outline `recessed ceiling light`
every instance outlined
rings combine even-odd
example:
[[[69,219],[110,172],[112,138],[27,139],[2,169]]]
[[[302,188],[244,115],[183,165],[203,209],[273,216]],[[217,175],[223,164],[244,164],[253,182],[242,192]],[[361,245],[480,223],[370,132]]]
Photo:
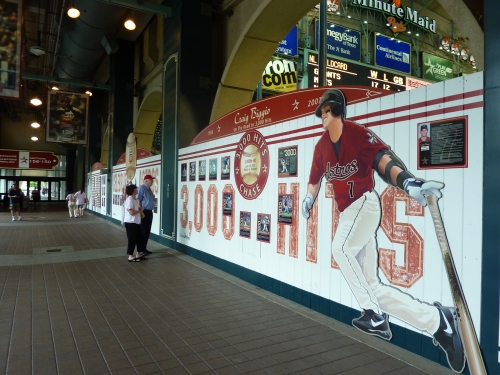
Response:
[[[33,122],[31,125],[31,127],[35,128],[39,128],[40,126],[40,124],[36,122]]]
[[[37,106],[41,105],[42,103],[42,101],[36,97],[34,99],[33,97],[30,101],[31,104]]]
[[[71,9],[68,9],[67,13],[70,18],[78,18],[80,15],[80,11],[77,9],[73,7],[69,8]]]
[[[30,138],[32,139],[30,140],[34,141],[38,141],[38,137],[34,136]]]
[[[136,24],[131,20],[130,19],[128,20],[124,23],[125,28],[129,30],[134,30],[136,28]]]

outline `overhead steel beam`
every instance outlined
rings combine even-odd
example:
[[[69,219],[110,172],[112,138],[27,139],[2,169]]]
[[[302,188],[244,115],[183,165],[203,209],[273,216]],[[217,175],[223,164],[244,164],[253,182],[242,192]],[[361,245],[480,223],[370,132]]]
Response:
[[[161,15],[165,17],[171,17],[172,13],[172,8],[170,7],[144,1],[130,0],[95,0],[98,1],[103,2],[111,5],[115,5],[125,7],[143,12],[152,13],[157,15]]]
[[[24,73],[22,75],[22,79],[25,80],[45,82],[50,82],[55,84],[75,86],[90,88],[109,91],[110,90],[110,86],[106,84],[94,83],[84,81],[68,79],[63,78],[57,79],[53,77],[40,75],[30,74]]]

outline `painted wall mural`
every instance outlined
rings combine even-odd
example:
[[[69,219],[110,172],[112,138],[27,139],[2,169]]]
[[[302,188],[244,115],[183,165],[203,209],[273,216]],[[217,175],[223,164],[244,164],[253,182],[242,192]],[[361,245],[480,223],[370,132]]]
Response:
[[[355,327],[388,340],[392,338],[391,326],[397,325],[433,338],[446,355],[451,368],[462,373],[468,356],[470,368],[483,361],[472,348],[480,323],[481,237],[469,233],[481,233],[481,206],[466,198],[472,194],[482,201],[482,191],[477,189],[477,181],[482,181],[483,154],[469,150],[483,150],[483,75],[479,73],[409,91],[397,93],[359,86],[336,87],[346,96],[346,120],[340,132],[342,136],[338,156],[332,143],[336,141],[328,124],[314,114],[327,88],[299,90],[249,104],[230,113],[205,128],[189,147],[179,150],[178,241],[189,246],[343,305],[360,311],[360,317],[352,321]],[[382,178],[387,170],[373,160],[386,144],[415,178],[398,188],[395,178]],[[467,303],[459,307],[461,313],[469,306],[472,331],[465,333],[456,315],[458,293],[442,258],[448,241],[457,275]],[[197,181],[181,178],[182,166],[208,161],[210,179]],[[212,174],[212,170],[223,170],[226,157],[231,161],[230,174]],[[433,131],[427,140],[419,141],[423,124]],[[430,211],[421,192],[437,194],[437,204],[428,197]],[[445,230],[437,236],[435,226],[441,217]]]

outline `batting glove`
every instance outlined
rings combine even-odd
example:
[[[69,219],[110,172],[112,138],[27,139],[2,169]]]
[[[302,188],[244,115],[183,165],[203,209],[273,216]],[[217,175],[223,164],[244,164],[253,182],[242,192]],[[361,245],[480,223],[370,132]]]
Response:
[[[310,215],[309,211],[312,207],[314,200],[313,196],[309,193],[308,193],[302,203],[302,214],[305,219],[308,219]]]
[[[405,193],[414,198],[424,207],[428,204],[427,203],[426,197],[433,194],[435,195],[437,199],[441,198],[442,194],[440,190],[445,186],[442,182],[434,181],[427,181],[419,179],[411,178],[407,178],[403,183]]]

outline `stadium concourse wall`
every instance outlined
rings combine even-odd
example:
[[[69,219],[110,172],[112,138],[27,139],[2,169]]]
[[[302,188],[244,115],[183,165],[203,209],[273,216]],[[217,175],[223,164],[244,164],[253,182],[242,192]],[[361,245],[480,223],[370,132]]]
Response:
[[[338,218],[333,189],[324,179],[310,219],[306,221],[301,214],[301,203],[305,196],[315,145],[324,131],[314,111],[325,88],[314,88],[280,95],[249,104],[226,115],[205,128],[188,147],[179,150],[176,237],[175,248],[256,285],[348,324],[360,314],[360,307],[332,257],[331,246]],[[483,73],[477,73],[408,91],[397,93],[362,87],[339,87],[347,96],[347,118],[368,127],[397,154],[411,173],[420,178],[444,182],[443,197],[438,201],[455,264],[479,340],[481,323],[482,197],[483,160]],[[398,190],[389,186],[375,173],[375,191],[380,195],[383,214],[377,237],[379,252],[379,276],[382,282],[427,303],[438,301],[447,306],[453,306],[448,278],[430,212]],[[459,162],[439,163],[447,157],[442,155],[426,162],[420,156],[427,149],[418,142],[423,123],[437,132],[442,123],[450,128],[464,124],[462,138],[464,153],[458,155]],[[391,316],[392,343],[447,366],[445,354],[431,342],[433,337]],[[292,215],[285,215],[278,205],[286,196],[292,204]],[[434,149],[445,149],[436,139]],[[293,164],[295,173],[289,171]]]

